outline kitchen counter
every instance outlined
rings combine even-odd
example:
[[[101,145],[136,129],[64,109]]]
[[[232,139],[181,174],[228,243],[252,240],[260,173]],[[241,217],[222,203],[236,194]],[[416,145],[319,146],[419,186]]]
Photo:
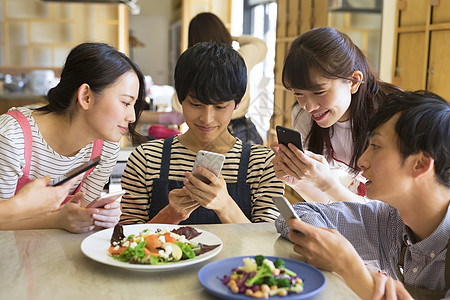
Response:
[[[292,243],[280,237],[272,223],[259,223],[255,224],[231,224],[199,225],[193,226],[217,235],[223,242],[223,249],[218,255],[207,261],[171,271],[149,272],[132,271],[107,265],[91,260],[82,253],[80,248],[81,242],[91,233],[81,234],[74,234],[61,230],[0,231],[0,242],[2,246],[0,281],[0,299],[66,299],[170,299],[218,299],[206,291],[199,283],[197,277],[198,271],[209,262],[236,256],[245,256],[262,255],[301,259],[299,255],[293,252]],[[343,299],[347,300],[359,299],[335,273],[324,272],[327,281],[324,289],[311,299]]]
[[[44,104],[48,103],[44,95],[37,95],[30,92],[19,92],[11,93],[5,92],[0,94],[0,114],[6,113],[11,107],[18,107],[27,105],[38,104]]]

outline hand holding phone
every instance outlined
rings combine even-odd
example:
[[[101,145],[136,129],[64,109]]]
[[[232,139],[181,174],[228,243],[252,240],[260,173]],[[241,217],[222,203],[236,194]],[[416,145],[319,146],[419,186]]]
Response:
[[[86,207],[89,208],[101,208],[103,207],[107,204],[112,203],[125,194],[125,191],[121,190],[123,191],[119,191],[113,192],[100,196],[93,201],[89,203]]]
[[[274,203],[278,209],[285,220],[287,220],[291,218],[295,218],[300,221],[300,219],[292,206],[288,200],[284,197],[273,197],[272,199]]]
[[[225,155],[217,153],[205,151],[206,150],[200,150],[197,154],[194,164],[192,173],[196,177],[202,181],[208,184],[210,183],[210,180],[198,173],[197,168],[202,167],[213,173],[215,176],[219,177],[223,164],[225,160]]]
[[[65,174],[66,178],[54,184],[53,185],[53,186],[57,186],[61,185],[75,177],[84,172],[94,167],[99,164],[101,160],[100,156],[99,156],[92,159],[78,167],[72,170]]]
[[[290,203],[285,197],[273,197],[272,199],[283,217],[286,221],[292,218],[296,218],[297,220],[301,221],[295,210]],[[303,233],[296,229],[291,229],[295,232],[301,235],[305,235]]]
[[[281,126],[276,126],[277,137],[279,143],[285,145],[287,148],[289,143],[290,143],[296,146],[299,150],[304,151],[303,149],[302,142],[302,137],[301,133],[295,130],[291,129]]]

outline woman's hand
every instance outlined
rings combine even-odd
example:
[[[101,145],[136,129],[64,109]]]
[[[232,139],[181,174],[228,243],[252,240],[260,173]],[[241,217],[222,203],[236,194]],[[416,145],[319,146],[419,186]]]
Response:
[[[94,225],[106,228],[114,227],[118,222],[121,214],[120,203],[116,201],[113,202],[108,204],[107,204],[102,208],[89,208],[91,212],[94,219]]]
[[[209,180],[209,185],[196,177],[190,172],[186,172],[185,175],[183,191],[191,197],[191,199],[197,202],[202,206],[215,212],[223,223],[239,223],[250,222],[233,199],[229,195],[226,183],[222,176],[217,177],[213,173],[202,167],[198,167],[198,172]]]
[[[83,192],[78,192],[80,193],[75,194],[71,200],[60,208],[59,210],[55,212],[58,216],[58,227],[74,233],[82,233],[90,231],[94,228],[94,220],[91,213],[90,209],[81,206],[81,201],[83,198]]]
[[[74,178],[62,185],[53,187],[48,185],[50,181],[49,175],[35,180],[26,185],[19,191],[17,195],[6,201],[10,201],[13,205],[16,216],[17,214],[17,219],[32,217],[38,215],[45,215],[59,209],[61,204],[67,196],[73,184],[77,181],[79,177]]]
[[[273,163],[277,163],[278,167],[288,176],[295,178],[296,180],[306,182],[324,191],[328,190],[335,185],[340,184],[337,177],[332,174],[329,166],[324,156],[312,153],[313,152],[307,151],[303,152],[290,143],[288,148],[287,146],[281,144],[277,144],[271,149],[278,148],[277,155],[279,159]]]
[[[413,299],[401,282],[390,277],[382,273],[378,273],[370,272],[371,275],[375,283],[375,291],[372,296],[371,300],[395,300],[397,299],[402,300],[411,300]]]
[[[292,187],[296,186],[299,182],[299,180],[292,176],[288,175],[285,171],[283,167],[284,163],[281,156],[279,148],[279,143],[275,142],[270,145],[270,147],[273,151],[275,154],[274,158],[272,159],[272,163],[274,167],[275,175],[277,178],[281,180],[286,184]]]

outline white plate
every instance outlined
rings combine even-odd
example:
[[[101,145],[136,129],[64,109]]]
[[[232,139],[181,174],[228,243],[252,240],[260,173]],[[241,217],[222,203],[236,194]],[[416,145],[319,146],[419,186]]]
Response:
[[[201,234],[195,238],[190,240],[196,243],[200,243],[210,245],[215,245],[219,244],[219,246],[211,251],[202,254],[194,258],[172,263],[159,265],[150,265],[132,264],[115,260],[108,253],[111,237],[113,232],[113,228],[109,228],[95,233],[85,238],[81,244],[81,250],[86,256],[98,262],[108,265],[138,271],[158,271],[171,270],[188,266],[202,262],[215,256],[221,251],[223,244],[220,238],[213,234],[196,228]],[[137,234],[145,229],[154,230],[158,229],[170,231],[183,226],[178,225],[156,224],[137,224],[135,225],[124,225],[123,227],[125,236],[132,234]]]

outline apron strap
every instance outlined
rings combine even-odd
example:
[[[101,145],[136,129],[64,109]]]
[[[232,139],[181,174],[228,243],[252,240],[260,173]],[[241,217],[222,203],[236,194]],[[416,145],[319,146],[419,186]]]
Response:
[[[238,172],[238,177],[237,181],[239,182],[243,182],[245,183],[247,178],[247,174],[249,161],[250,158],[251,144],[243,142],[242,147],[242,151]]]
[[[174,137],[171,137],[164,140],[164,144],[163,146],[161,163],[160,170],[160,179],[164,181],[167,181],[169,176],[170,162],[171,149]]]
[[[28,120],[20,111],[16,110],[12,110],[6,113],[16,119],[20,126],[23,132],[24,138],[24,152],[25,166],[22,171],[23,173],[22,177],[18,179],[18,183],[23,180],[27,180],[29,176],[31,162],[32,152],[32,135],[31,128],[30,124]],[[19,191],[16,187],[16,193]],[[19,187],[19,184],[16,186]]]
[[[101,156],[102,150],[103,140],[97,139],[99,140],[94,140],[93,145],[92,151],[90,159],[92,159],[98,156]],[[80,191],[83,181],[95,168],[96,167],[92,167],[92,168],[85,172],[85,173],[80,183],[77,188],[73,191],[72,195],[74,195]]]

